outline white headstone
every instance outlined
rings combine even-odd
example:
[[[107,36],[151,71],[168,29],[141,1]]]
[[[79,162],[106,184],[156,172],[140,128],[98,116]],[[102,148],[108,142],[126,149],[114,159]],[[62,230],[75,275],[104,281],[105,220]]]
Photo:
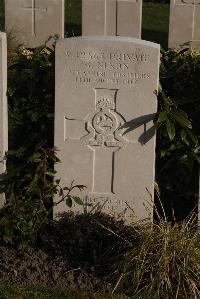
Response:
[[[4,173],[5,169],[5,161],[3,161],[4,156],[6,151],[8,147],[8,130],[7,109],[7,99],[6,95],[7,89],[7,47],[6,34],[1,32],[0,33],[0,178],[2,173]],[[3,205],[4,201],[4,197],[1,193],[0,196],[0,209]]]
[[[62,162],[56,166],[56,170],[63,186],[69,186],[72,181],[87,186],[86,190],[80,193],[76,192],[82,199],[93,205],[103,206],[102,211],[116,216],[122,213],[128,222],[133,217],[133,209],[138,219],[143,219],[152,215],[152,208],[146,203],[150,201],[150,193],[153,199],[154,188],[155,132],[152,120],[157,108],[157,102],[156,91],[158,87],[160,48],[157,44],[132,38],[120,37],[81,37],[66,39],[59,41],[56,47],[56,88],[55,111],[55,146],[60,150],[58,154]],[[66,209],[66,205],[63,203],[56,206],[54,212],[58,214]],[[76,206],[77,211],[83,207]]]
[[[128,36],[137,38],[141,38],[142,7],[142,0],[82,0],[82,35],[107,35]]]
[[[6,31],[12,34],[15,38],[19,44],[23,44],[28,47],[34,47],[39,46],[45,42],[48,38],[50,36],[57,34],[61,37],[64,37],[64,0],[5,0],[5,17]]]
[[[170,16],[169,39],[169,48],[175,48],[180,47],[191,46],[193,49],[200,50],[200,0],[171,0],[170,9]]]

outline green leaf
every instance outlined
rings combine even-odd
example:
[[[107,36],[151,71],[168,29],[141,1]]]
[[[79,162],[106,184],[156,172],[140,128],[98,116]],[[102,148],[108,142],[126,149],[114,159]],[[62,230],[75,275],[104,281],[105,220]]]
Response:
[[[191,130],[187,129],[187,133],[188,135],[195,144],[197,144],[198,140],[198,138],[195,133]]]
[[[172,140],[173,140],[175,136],[175,127],[173,122],[168,119],[166,121],[166,127],[168,135],[171,141]]]
[[[173,117],[179,124],[180,125],[183,127],[185,127],[191,129],[192,127],[191,121],[189,120],[187,115],[183,110],[179,109],[172,109],[170,113],[171,117]]]
[[[47,115],[47,118],[51,118],[49,119],[54,118],[54,114],[52,113],[47,113],[46,117]]]
[[[197,155],[195,155],[195,158],[200,165],[200,157]]]
[[[179,162],[182,163],[186,163],[184,162],[188,161],[188,156],[189,155],[185,154],[183,155],[179,158]]]
[[[33,122],[37,122],[39,118],[39,113],[35,112],[31,115],[31,119]]]
[[[158,118],[157,122],[160,123],[165,122],[166,121],[168,117],[167,116],[167,112],[165,111],[161,111],[158,116]]]
[[[83,205],[83,200],[82,202],[81,198],[77,197],[73,197],[74,201],[79,205]]]
[[[28,223],[28,227],[31,228],[33,225],[33,221],[31,219]]]
[[[181,138],[184,142],[185,138],[186,140],[187,134],[186,130],[182,129],[181,132]]]
[[[41,154],[40,153],[36,153],[30,157],[29,161],[35,162],[39,162],[42,161]]]
[[[66,204],[70,209],[72,206],[72,199],[69,195],[66,200]]]
[[[51,177],[55,177],[55,173],[51,171],[49,171],[45,173],[47,174],[47,175]]]
[[[164,101],[167,102],[168,100],[168,99],[164,92],[161,84],[159,84],[159,91],[161,94]]]

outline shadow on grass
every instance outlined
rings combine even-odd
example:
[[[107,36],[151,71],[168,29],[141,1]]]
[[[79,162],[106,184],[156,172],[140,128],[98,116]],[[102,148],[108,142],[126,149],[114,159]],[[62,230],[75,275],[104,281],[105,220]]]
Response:
[[[168,45],[168,33],[166,32],[154,31],[156,30],[143,29],[142,32],[142,39],[149,41],[155,42],[161,44],[161,46],[165,49],[167,49]],[[65,37],[81,36],[81,25],[79,24],[71,23],[67,23],[66,21],[65,26]]]
[[[80,24],[70,23],[65,22],[65,37],[67,37],[80,36],[81,34],[81,26]]]
[[[145,28],[142,31],[142,39],[145,40],[155,42],[160,44],[162,48],[164,48],[166,51],[168,47],[168,32],[163,32],[154,30],[150,30]]]
[[[0,31],[4,32],[5,30],[5,18],[4,14],[5,8],[5,4],[4,0],[0,0]]]

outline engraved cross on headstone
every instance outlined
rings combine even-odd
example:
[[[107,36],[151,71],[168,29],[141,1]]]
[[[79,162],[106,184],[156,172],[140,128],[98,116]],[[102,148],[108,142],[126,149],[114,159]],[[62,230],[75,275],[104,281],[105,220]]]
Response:
[[[115,156],[116,152],[123,146],[124,146],[126,141],[122,136],[122,132],[121,127],[125,121],[121,115],[116,110],[116,97],[118,89],[108,89],[99,88],[95,89],[95,111],[91,113],[83,120],[78,120],[65,118],[65,140],[70,139],[79,140],[83,146],[88,146],[89,149],[93,151],[93,172],[92,193],[114,193],[114,178]],[[85,129],[88,134],[82,134]]]
[[[23,7],[22,5],[21,9],[29,11],[32,13],[32,35],[33,37],[36,36],[36,14],[38,11],[41,12],[47,12],[47,8],[36,7],[36,0],[31,0],[31,6]]]
[[[104,14],[105,12],[104,21],[104,35],[109,35],[107,31],[107,22],[109,21],[107,15],[108,7],[110,0],[104,0]],[[136,3],[139,1],[137,0],[115,0],[115,4],[116,16],[115,25],[116,29],[115,27],[116,35],[117,35],[118,30],[117,26],[118,28],[117,19],[118,5],[119,3],[124,1],[125,2],[131,2]]]
[[[199,13],[197,13],[197,8],[199,8],[200,10],[200,7],[197,6],[200,5],[200,0],[179,0],[177,4],[180,5],[193,5],[192,18],[192,35],[191,39],[192,41],[195,40],[200,40],[200,37],[197,30],[195,30],[195,29],[197,25],[196,23],[199,18]]]

